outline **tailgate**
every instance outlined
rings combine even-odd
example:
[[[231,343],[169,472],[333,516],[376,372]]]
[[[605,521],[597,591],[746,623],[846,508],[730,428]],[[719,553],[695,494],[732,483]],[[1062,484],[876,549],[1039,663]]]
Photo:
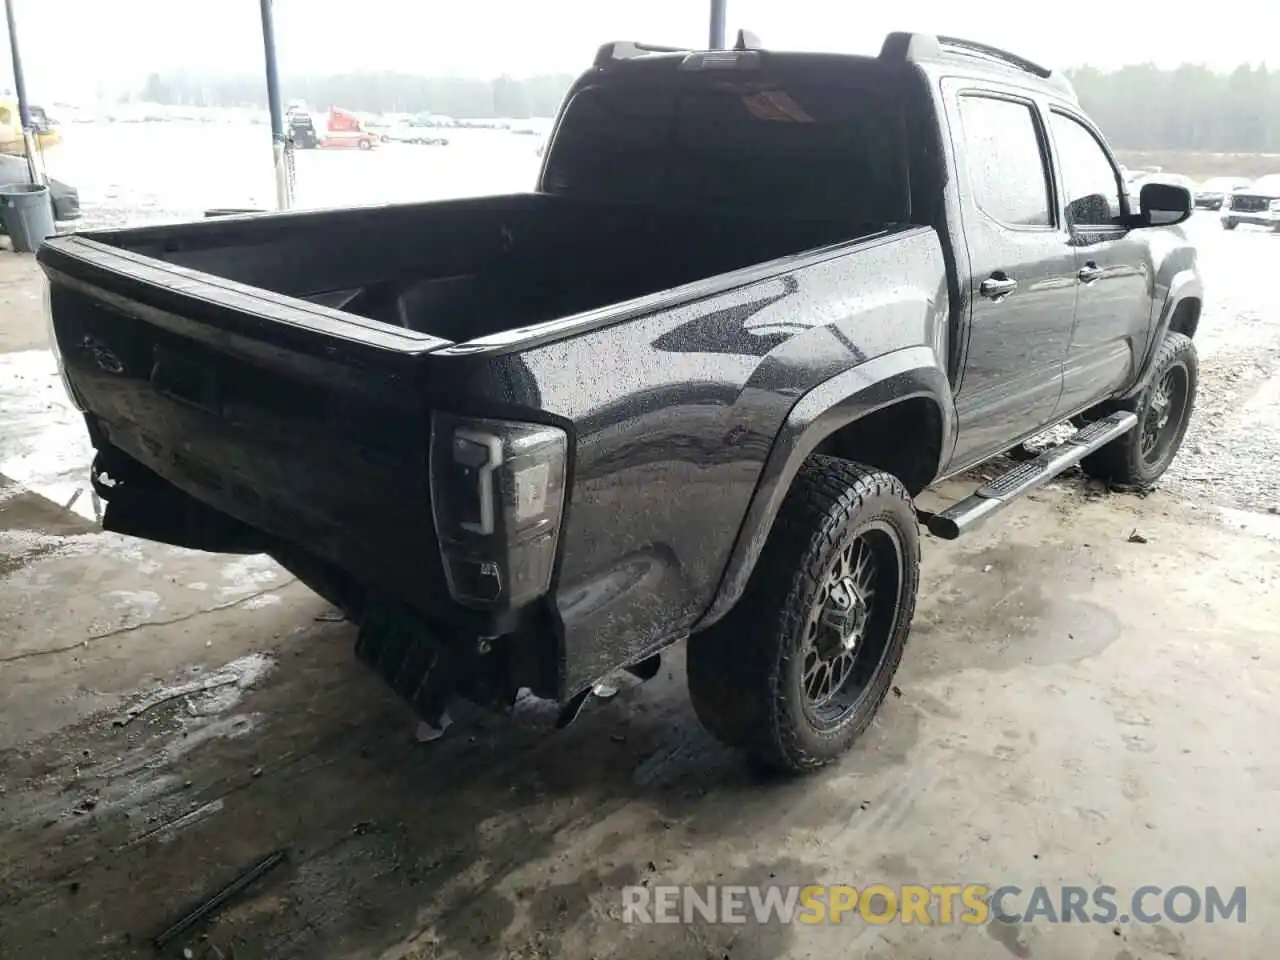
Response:
[[[441,578],[431,517],[427,465],[429,410],[421,388],[421,356],[450,343],[164,263],[74,236],[46,243],[38,258],[49,279],[53,330],[70,388],[88,417],[99,447],[108,441],[186,493],[254,527],[305,546],[357,575],[365,572],[410,591]]]

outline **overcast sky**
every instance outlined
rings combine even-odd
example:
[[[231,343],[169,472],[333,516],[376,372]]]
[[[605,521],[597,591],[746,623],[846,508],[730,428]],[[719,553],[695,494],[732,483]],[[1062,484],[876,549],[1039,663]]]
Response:
[[[1064,5],[1013,0],[889,0],[728,0],[729,33],[744,25],[773,48],[874,53],[888,30],[902,29],[958,35],[1003,46],[1050,66],[1200,63],[1225,71],[1242,62],[1263,62],[1280,69],[1280,5],[1271,0],[1220,0],[1212,4],[1157,3],[1152,0],[1076,0]],[[698,0],[275,0],[280,66],[285,75],[375,69],[482,77],[577,71],[587,64],[596,46],[610,39],[639,39],[657,43],[706,45],[708,1]],[[37,102],[93,95],[94,90],[132,88],[151,71],[261,71],[263,63],[258,0],[14,0],[30,97]],[[0,58],[0,88],[11,85],[7,44]]]

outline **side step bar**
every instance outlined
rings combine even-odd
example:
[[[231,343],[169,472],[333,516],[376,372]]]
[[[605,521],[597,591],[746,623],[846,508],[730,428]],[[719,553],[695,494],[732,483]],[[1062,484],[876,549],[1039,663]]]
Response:
[[[1062,443],[1049,448],[1034,459],[1023,463],[979,488],[975,493],[940,513],[931,514],[924,518],[929,532],[942,539],[953,540],[1022,496],[1034,490],[1078,463],[1091,453],[1134,428],[1137,423],[1136,414],[1122,410],[1089,424]]]

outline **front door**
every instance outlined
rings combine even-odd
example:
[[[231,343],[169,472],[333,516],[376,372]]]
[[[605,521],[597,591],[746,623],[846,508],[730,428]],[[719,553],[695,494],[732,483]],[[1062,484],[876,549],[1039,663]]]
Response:
[[[953,130],[958,130],[956,157],[962,221],[970,257],[968,277],[970,316],[967,350],[956,401],[960,430],[951,465],[954,470],[989,457],[1050,423],[1061,393],[1063,365],[1069,346],[1074,316],[1077,284],[1075,256],[1056,206],[1049,162],[1048,138],[1037,104],[1023,95],[965,90],[957,80],[945,98]]]
[[[1065,418],[1110,395],[1131,379],[1150,329],[1154,269],[1148,244],[1122,224],[1122,178],[1099,136],[1081,119],[1055,107],[1050,113],[1050,128],[1062,184],[1063,212],[1069,228],[1079,282],[1074,328],[1064,369],[1064,387],[1056,416]]]

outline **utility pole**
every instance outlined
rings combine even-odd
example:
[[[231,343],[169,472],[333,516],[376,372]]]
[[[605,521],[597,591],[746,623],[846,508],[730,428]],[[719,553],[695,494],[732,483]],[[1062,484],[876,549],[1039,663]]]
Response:
[[[18,104],[20,123],[23,132],[24,148],[32,184],[44,184],[43,168],[40,162],[26,92],[25,82],[15,21],[14,0],[5,0],[7,22],[10,42],[15,92]]]
[[[725,45],[726,21],[726,12],[727,0],[710,0],[710,30],[709,49],[723,49]]]
[[[266,71],[267,93],[273,152],[273,161],[278,209],[286,210],[292,207],[292,178],[290,172],[291,148],[288,143],[279,86],[273,13],[273,0],[260,0]]]

